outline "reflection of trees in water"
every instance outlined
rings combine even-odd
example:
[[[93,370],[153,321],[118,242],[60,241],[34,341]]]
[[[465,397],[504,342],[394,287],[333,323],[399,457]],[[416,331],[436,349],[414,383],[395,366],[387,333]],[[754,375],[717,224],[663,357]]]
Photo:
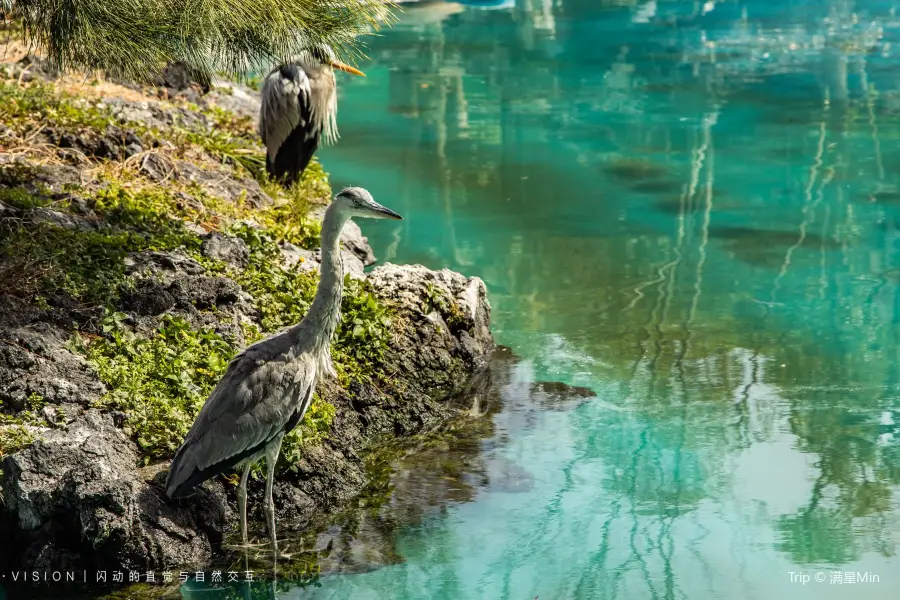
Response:
[[[818,480],[805,510],[779,520],[780,547],[798,562],[845,562],[867,551],[893,553],[894,491],[900,471],[891,392],[899,385],[896,326],[900,317],[900,293],[890,266],[896,258],[898,234],[890,204],[900,198],[896,173],[900,155],[884,155],[882,140],[900,138],[900,126],[883,118],[896,110],[894,90],[876,96],[873,85],[884,85],[884,67],[872,69],[873,53],[887,51],[878,38],[880,17],[854,18],[854,3],[835,0],[804,26],[777,22],[797,5],[785,4],[768,22],[741,15],[741,8],[759,9],[760,3],[680,3],[599,3],[593,0],[526,1],[512,11],[455,14],[441,23],[401,29],[372,44],[373,55],[393,65],[391,99],[396,111],[414,119],[403,169],[437,182],[445,221],[435,234],[435,255],[455,255],[457,266],[485,262],[487,282],[502,282],[501,305],[531,329],[581,333],[569,341],[602,360],[614,380],[622,381],[628,405],[666,426],[634,432],[604,458],[623,467],[605,483],[612,493],[628,499],[627,507],[611,512],[606,532],[618,521],[632,524],[631,555],[624,564],[642,564],[651,554],[670,564],[672,525],[728,483],[724,458],[789,428],[801,451],[818,456]],[[502,273],[482,258],[498,247],[476,240],[460,240],[454,229],[460,207],[480,218],[517,219],[528,232],[529,219],[565,218],[565,199],[586,188],[605,194],[596,210],[610,219],[601,233],[586,228],[584,235],[510,236]],[[575,25],[611,14],[624,4],[632,18],[672,22],[668,34],[636,44],[632,33],[590,44],[593,29]],[[757,198],[723,186],[738,156],[768,184],[769,196]],[[646,117],[662,105],[685,105],[687,126]],[[741,156],[753,137],[771,137],[761,156]],[[653,206],[666,208],[659,226],[636,225]],[[751,114],[755,130],[740,135],[728,120]],[[622,190],[653,198],[646,206],[616,200]],[[860,244],[872,221],[883,223],[876,244]],[[760,212],[776,215],[777,229],[753,228]],[[651,593],[668,596],[675,588],[669,572]],[[541,159],[547,140],[558,154],[552,162]],[[815,91],[798,75],[815,68]],[[596,118],[601,110],[616,110],[617,122]],[[859,189],[860,173],[871,174],[871,189]],[[604,442],[586,435],[584,452]],[[566,64],[569,58],[590,68],[586,74]],[[802,202],[781,202],[779,189]],[[590,307],[576,312],[551,307]]]
[[[318,566],[324,573],[364,571],[403,561],[403,554],[413,554],[421,565],[449,564],[455,544],[441,543],[434,537],[452,535],[439,519],[453,505],[472,501],[482,490],[498,493],[521,493],[531,489],[534,477],[526,468],[498,452],[512,439],[533,427],[538,414],[545,411],[570,410],[594,395],[589,390],[552,382],[535,381],[527,372],[522,377],[520,360],[501,347],[495,355],[488,371],[461,400],[465,414],[443,425],[438,431],[424,434],[413,440],[399,440],[396,447],[385,446],[367,467],[372,480],[359,502],[359,508],[347,511],[336,520],[336,526],[320,534],[315,547],[330,547],[329,553],[317,557]],[[399,527],[423,529],[428,535],[408,536],[407,544],[420,544],[396,548],[395,539]]]

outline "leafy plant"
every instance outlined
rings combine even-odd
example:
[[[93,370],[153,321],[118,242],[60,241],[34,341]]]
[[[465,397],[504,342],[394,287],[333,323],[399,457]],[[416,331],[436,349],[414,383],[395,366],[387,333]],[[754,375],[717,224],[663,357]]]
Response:
[[[371,374],[376,370],[382,361],[390,339],[391,310],[377,299],[367,282],[354,279],[347,274],[345,277],[341,319],[332,347],[332,357],[340,373],[347,377],[359,377]]]
[[[34,436],[27,428],[20,424],[8,424],[6,425],[0,425],[0,457],[12,454],[28,446],[34,442]]]
[[[109,386],[110,392],[100,401],[103,405],[126,413],[126,430],[136,439],[147,463],[151,459],[171,456],[183,439],[200,409],[227,366],[235,351],[229,343],[210,328],[194,329],[183,318],[165,315],[155,335],[148,338],[137,336],[124,325],[125,314],[108,311],[102,322],[103,337],[88,341],[78,336],[73,339],[73,347],[85,355],[95,367],[102,381]]]

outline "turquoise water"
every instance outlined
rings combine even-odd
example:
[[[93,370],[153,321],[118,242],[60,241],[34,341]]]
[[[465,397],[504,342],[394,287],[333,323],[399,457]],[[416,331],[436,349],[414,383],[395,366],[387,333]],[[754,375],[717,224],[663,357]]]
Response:
[[[603,2],[596,0],[516,0],[494,11],[443,3],[409,7],[396,27],[371,40],[366,80],[341,77],[340,143],[321,154],[336,185],[361,185],[407,218],[403,223],[362,224],[380,260],[450,268],[485,279],[490,292],[497,340],[521,356],[503,393],[511,404],[494,416],[495,433],[483,442],[488,475],[469,499],[449,503],[395,530],[392,539],[400,563],[321,577],[320,587],[294,590],[296,598],[629,598],[895,598],[900,596],[900,472],[898,338],[900,331],[900,63],[895,3],[886,1]],[[537,379],[589,387],[597,397],[564,410],[543,410],[528,401]],[[510,464],[532,476],[521,490],[493,484]],[[877,574],[878,583],[834,583],[833,571]]]
[[[380,260],[450,268],[485,279],[493,306],[496,338],[522,359],[505,367],[497,391],[503,403],[477,450],[482,477],[466,479],[470,494],[448,495],[389,530],[394,560],[365,557],[281,598],[517,599],[610,598],[635,599],[900,598],[900,379],[897,344],[900,327],[900,25],[890,1],[788,0],[682,1],[518,0],[491,10],[442,3],[408,7],[397,26],[371,39],[365,79],[341,78],[340,144],[321,153],[336,185],[361,185],[407,218],[401,223],[362,223]],[[539,402],[537,380],[588,387],[596,396],[548,408]],[[418,490],[407,480],[396,484],[393,503]],[[859,573],[877,581],[847,583],[845,572]]]

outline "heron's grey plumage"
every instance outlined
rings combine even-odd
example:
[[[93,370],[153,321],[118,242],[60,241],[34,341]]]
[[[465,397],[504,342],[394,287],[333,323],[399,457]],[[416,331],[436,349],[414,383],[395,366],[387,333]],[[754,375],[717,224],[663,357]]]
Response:
[[[259,133],[267,150],[267,169],[272,176],[290,183],[299,176],[309,163],[321,139],[329,145],[338,139],[336,81],[332,66],[306,51],[290,62],[273,69],[266,77],[262,88],[259,127]]]
[[[245,465],[238,494],[243,534],[246,542],[246,467],[265,455],[267,462],[266,513],[274,546],[274,514],[271,504],[271,481],[282,438],[300,422],[311,403],[318,375],[334,373],[330,352],[330,343],[340,319],[340,307],[343,288],[343,267],[340,249],[340,233],[347,220],[354,216],[381,218],[401,218],[376,202],[361,188],[348,188],[339,193],[327,210],[322,226],[322,258],[319,287],[309,310],[300,323],[250,346],[234,358],[202,408],[170,466],[166,484],[167,494],[173,498],[182,496],[195,486],[220,473]]]

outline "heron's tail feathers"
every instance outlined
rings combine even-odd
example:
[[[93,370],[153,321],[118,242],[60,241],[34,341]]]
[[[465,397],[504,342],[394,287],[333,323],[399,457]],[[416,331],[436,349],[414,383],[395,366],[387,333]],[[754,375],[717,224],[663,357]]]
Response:
[[[188,478],[185,467],[184,452],[186,446],[181,446],[170,464],[166,480],[166,493],[169,498],[174,499],[183,496],[188,490],[184,484]]]

